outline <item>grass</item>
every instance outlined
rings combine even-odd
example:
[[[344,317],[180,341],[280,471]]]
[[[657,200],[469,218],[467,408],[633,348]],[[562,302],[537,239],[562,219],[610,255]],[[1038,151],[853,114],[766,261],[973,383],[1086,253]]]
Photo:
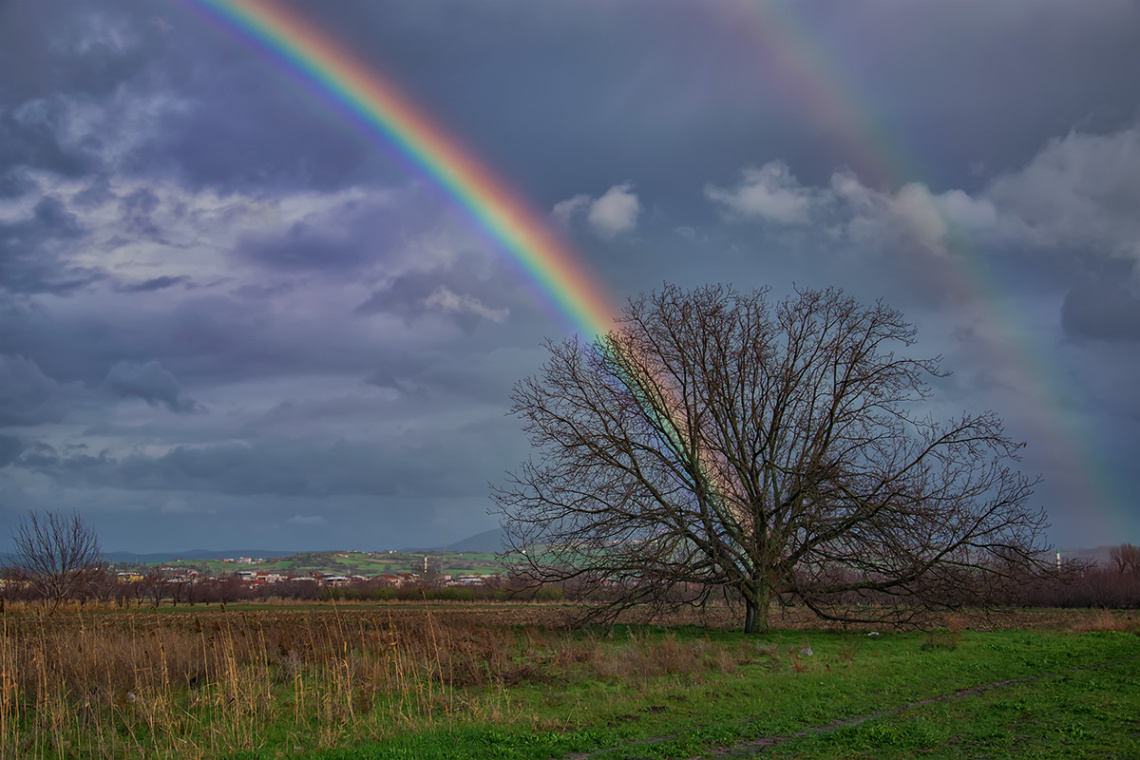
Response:
[[[973,619],[951,618],[935,631],[868,635],[866,631],[783,629],[759,637],[689,625],[632,625],[575,633],[564,630],[560,606],[333,605],[298,608],[279,606],[191,614],[141,611],[4,617],[0,643],[0,757],[59,758],[434,758],[687,758],[723,755],[825,758],[968,757],[1140,757],[1140,697],[1132,685],[1140,681],[1140,624],[1125,615],[1101,612],[1050,618],[1051,627],[978,631]]]
[[[1098,667],[1077,667],[1042,673],[1037,678],[956,699],[923,705],[824,734],[818,734],[775,748],[769,754],[773,757],[847,758],[856,757],[893,758],[925,757],[934,758],[986,757],[994,758],[1132,758],[1140,756],[1140,697],[1134,688],[1140,672],[1134,661]]]

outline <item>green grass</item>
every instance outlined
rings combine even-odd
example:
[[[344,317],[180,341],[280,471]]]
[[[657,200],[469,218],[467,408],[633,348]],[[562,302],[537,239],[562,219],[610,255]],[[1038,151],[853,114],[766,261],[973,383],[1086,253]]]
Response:
[[[732,652],[732,667],[645,674],[615,668],[611,678],[585,669],[563,673],[548,683],[527,683],[509,688],[509,708],[496,720],[442,722],[435,727],[399,733],[383,740],[308,754],[294,751],[288,756],[352,760],[371,758],[509,758],[540,760],[580,753],[617,760],[710,756],[721,747],[734,756],[754,756],[761,748],[756,739],[779,738],[779,743],[763,747],[763,756],[804,758],[1005,757],[1140,757],[1140,663],[1140,638],[1120,633],[1067,634],[1043,632],[964,633],[953,647],[931,647],[929,634],[884,634],[878,637],[793,631],[755,637],[690,630],[658,633],[643,629],[620,629],[602,644],[607,659],[633,661],[664,640],[679,648],[718,645]],[[906,705],[1018,678],[1018,683],[902,709]],[[245,758],[279,757],[275,749]],[[641,663],[649,670],[662,667],[660,662]],[[812,656],[799,654],[810,645]],[[655,655],[668,663],[668,653]]]
[[[881,758],[927,757],[932,758],[1140,758],[1140,708],[1140,669],[1133,660],[1098,667],[1080,669],[1060,667],[1036,679],[944,702],[920,706],[825,734],[819,734],[777,747],[767,754],[773,757],[842,758],[858,757]]]

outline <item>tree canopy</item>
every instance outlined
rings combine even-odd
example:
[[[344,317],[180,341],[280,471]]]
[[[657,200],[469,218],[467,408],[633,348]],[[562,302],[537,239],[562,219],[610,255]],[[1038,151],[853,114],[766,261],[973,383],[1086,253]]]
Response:
[[[1006,436],[1001,419],[991,412],[938,420],[924,410],[932,394],[928,379],[943,375],[937,359],[910,358],[917,331],[901,314],[880,302],[864,306],[837,290],[803,290],[775,303],[764,290],[744,294],[720,285],[687,291],[669,286],[632,300],[612,331],[588,344],[576,338],[548,345],[550,357],[538,373],[515,384],[512,411],[521,418],[536,453],[492,492],[512,547],[524,553],[516,571],[533,582],[573,582],[605,589],[607,614],[637,603],[700,603],[716,593],[743,603],[746,631],[764,629],[772,601],[804,604],[826,619],[903,621],[924,607],[978,600],[990,580],[1037,565],[1045,516],[1028,505],[1035,483],[1016,469],[1019,445]]]

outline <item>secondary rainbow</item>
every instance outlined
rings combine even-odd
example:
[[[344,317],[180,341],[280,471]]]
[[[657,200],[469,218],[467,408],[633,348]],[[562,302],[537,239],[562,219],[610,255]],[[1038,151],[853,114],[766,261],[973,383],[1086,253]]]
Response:
[[[788,1],[726,0],[716,7],[725,11],[745,44],[752,44],[761,65],[774,70],[812,120],[829,131],[842,144],[856,168],[871,175],[873,181],[902,186],[915,177],[931,178],[932,173],[917,160],[919,153],[907,145],[906,135],[897,129],[888,129],[881,114],[885,109],[874,107],[865,89],[844,72],[848,68],[835,52],[819,44],[800,5]],[[1024,320],[1009,304],[1004,289],[982,262],[967,230],[957,229],[934,204],[931,195],[917,195],[925,213],[944,220],[948,232],[940,243],[945,252],[940,273],[944,289],[981,306],[990,327],[1002,337],[990,340],[987,357],[993,367],[1003,369],[1015,376],[1028,404],[1046,412],[1029,421],[1038,439],[1049,439],[1075,466],[1076,481],[1067,488],[1072,505],[1083,505],[1087,514],[1114,521],[1118,530],[1126,529],[1128,496],[1096,452],[1095,435],[1077,422],[1067,408],[1063,377],[1047,359],[1040,340],[1028,330]]]
[[[277,2],[269,0],[191,0],[227,27],[254,42],[356,118],[374,135],[406,156],[458,203],[499,244],[522,274],[533,283],[567,326],[587,339],[611,330],[616,311],[600,287],[573,253],[552,233],[541,216],[532,210],[481,162],[377,71],[362,64],[338,43]]]

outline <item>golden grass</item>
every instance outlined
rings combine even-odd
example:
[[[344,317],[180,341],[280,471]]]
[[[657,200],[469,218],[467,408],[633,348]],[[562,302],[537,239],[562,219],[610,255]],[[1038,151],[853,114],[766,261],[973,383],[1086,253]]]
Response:
[[[615,680],[641,687],[658,675],[691,675],[734,668],[737,658],[722,646],[706,641],[682,643],[671,637],[636,636],[619,646],[568,633],[560,624],[565,610],[529,604],[473,610],[462,605],[335,605],[321,609],[268,606],[253,610],[84,612],[46,616],[5,614],[0,627],[0,757],[64,757],[79,754],[96,757],[200,758],[281,745],[312,750],[336,746],[348,738],[378,738],[396,731],[428,727],[439,721],[514,720],[508,688],[514,684],[581,677]]]
[[[1104,609],[1106,610],[1091,610],[1085,615],[1073,618],[1066,626],[1066,630],[1075,633],[1110,631],[1140,634],[1140,614],[1128,611],[1115,611]]]

